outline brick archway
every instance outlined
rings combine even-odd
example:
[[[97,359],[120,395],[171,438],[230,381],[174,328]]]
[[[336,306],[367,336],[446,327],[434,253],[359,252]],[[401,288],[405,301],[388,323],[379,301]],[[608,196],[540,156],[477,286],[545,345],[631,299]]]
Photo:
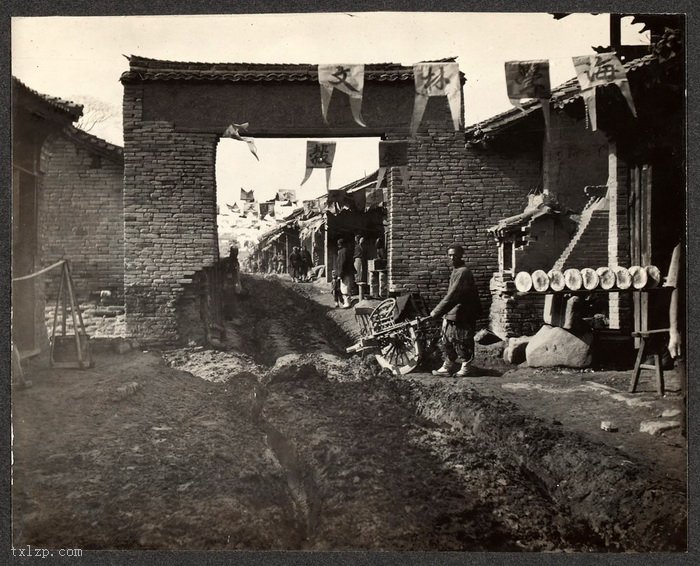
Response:
[[[250,122],[248,133],[254,137],[330,137],[375,136],[390,139],[407,139],[414,101],[413,68],[394,64],[365,65],[363,116],[368,128],[355,125],[346,95],[334,94],[328,112],[329,127],[322,121],[316,65],[219,64],[172,62],[131,56],[129,70],[120,77],[124,87],[124,246],[125,263],[124,290],[129,335],[142,343],[173,343],[183,339],[177,320],[183,294],[195,275],[218,261],[215,166],[216,148],[220,135],[231,122]],[[390,180],[389,231],[387,237],[390,286],[396,289],[417,287],[420,277],[411,258],[421,261],[418,247],[424,245],[424,235],[417,217],[416,199],[429,190],[459,183],[458,171],[448,171],[447,182],[437,171],[439,160],[452,156],[451,163],[458,163],[464,148],[463,132],[454,131],[446,98],[431,98],[417,136],[408,147],[411,176],[410,190]],[[437,240],[431,253],[442,253],[443,243]]]

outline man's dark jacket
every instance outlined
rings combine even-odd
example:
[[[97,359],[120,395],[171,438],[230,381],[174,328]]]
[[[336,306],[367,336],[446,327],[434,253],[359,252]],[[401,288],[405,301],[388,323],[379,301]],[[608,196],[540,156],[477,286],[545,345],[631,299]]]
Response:
[[[458,325],[471,325],[481,316],[481,307],[478,293],[472,273],[464,264],[454,268],[450,277],[447,294],[433,310],[431,314],[436,318],[442,316],[448,320],[453,321]]]

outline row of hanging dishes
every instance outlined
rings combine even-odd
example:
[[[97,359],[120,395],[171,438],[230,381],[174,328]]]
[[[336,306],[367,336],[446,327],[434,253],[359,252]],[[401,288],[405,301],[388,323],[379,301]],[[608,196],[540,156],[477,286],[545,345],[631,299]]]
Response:
[[[531,273],[524,271],[519,272],[515,277],[515,287],[520,292],[536,291],[541,292],[551,291],[552,292],[602,289],[603,290],[625,290],[632,289],[639,290],[657,287],[661,282],[660,270],[654,265],[649,266],[634,266],[627,268],[621,266],[577,269],[571,268],[564,271],[553,269],[548,272],[541,270],[536,270]]]

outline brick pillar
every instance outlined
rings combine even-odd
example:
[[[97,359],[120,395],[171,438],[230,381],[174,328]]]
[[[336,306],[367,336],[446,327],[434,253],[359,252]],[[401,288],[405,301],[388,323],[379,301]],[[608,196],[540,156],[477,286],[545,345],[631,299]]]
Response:
[[[608,266],[630,266],[630,237],[628,213],[629,183],[629,168],[626,162],[620,157],[619,148],[615,142],[609,142],[608,160],[609,170],[607,199],[609,203],[608,234]],[[630,326],[631,306],[628,297],[624,296],[619,293],[611,293],[609,297],[609,310],[610,328],[627,330]]]
[[[161,121],[142,121],[142,87],[138,85],[124,85],[124,243],[125,266],[124,289],[128,335],[141,343],[156,344],[174,343],[180,340],[177,316],[177,305],[184,288],[196,272],[215,263],[219,257],[217,237],[215,168],[217,136],[213,134],[184,133],[176,132],[172,123]]]

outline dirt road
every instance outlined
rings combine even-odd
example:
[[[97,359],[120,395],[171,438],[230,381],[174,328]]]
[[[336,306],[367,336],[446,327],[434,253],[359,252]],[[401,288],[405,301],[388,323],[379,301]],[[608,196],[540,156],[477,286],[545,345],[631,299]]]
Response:
[[[341,325],[351,312],[333,310],[314,287],[261,277],[245,277],[247,295],[232,300],[226,352],[193,347],[165,352],[98,353],[96,367],[85,371],[48,369],[38,364],[30,370],[34,387],[14,393],[14,543],[61,547],[155,549],[453,550],[610,551],[680,550],[685,547],[685,487],[680,480],[659,476],[646,461],[573,431],[525,414],[509,401],[477,393],[466,380],[447,380],[418,375],[408,379],[393,379],[368,360],[347,359],[343,350],[350,342]]]

